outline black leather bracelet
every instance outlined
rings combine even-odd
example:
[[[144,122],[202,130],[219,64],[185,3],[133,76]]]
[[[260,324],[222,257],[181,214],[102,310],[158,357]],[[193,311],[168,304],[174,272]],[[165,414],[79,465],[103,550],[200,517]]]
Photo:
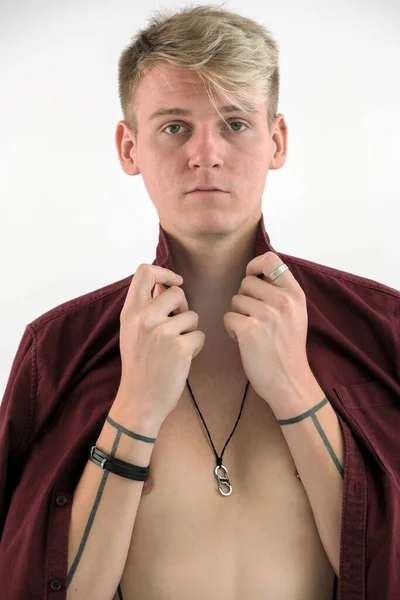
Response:
[[[150,466],[144,467],[139,466],[120,460],[113,456],[107,454],[94,445],[90,448],[89,456],[89,460],[103,469],[128,479],[140,481],[145,481],[148,477],[150,469]]]

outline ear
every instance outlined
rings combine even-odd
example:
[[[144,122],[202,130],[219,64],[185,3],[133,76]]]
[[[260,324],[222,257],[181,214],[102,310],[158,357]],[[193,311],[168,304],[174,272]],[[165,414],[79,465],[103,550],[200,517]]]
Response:
[[[131,129],[125,120],[123,120],[118,122],[115,134],[115,144],[117,149],[119,161],[124,172],[128,175],[134,176],[140,174],[140,171],[137,164],[136,153],[136,139]]]
[[[271,133],[272,141],[275,145],[275,152],[271,159],[269,167],[270,170],[276,170],[282,168],[285,164],[287,156],[288,138],[288,129],[283,115],[278,114],[272,125],[272,131]]]

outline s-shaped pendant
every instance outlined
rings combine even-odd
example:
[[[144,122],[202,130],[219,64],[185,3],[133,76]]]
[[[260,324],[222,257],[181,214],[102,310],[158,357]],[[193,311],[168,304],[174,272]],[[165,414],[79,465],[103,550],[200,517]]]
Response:
[[[232,488],[228,475],[228,471],[226,467],[222,464],[221,465],[217,465],[214,471],[218,482],[218,486],[220,493],[224,496],[229,496],[232,492]],[[224,469],[225,473],[225,476],[221,477],[218,473],[218,472],[219,467],[220,468]],[[224,492],[222,488],[223,484],[227,486],[229,490],[228,492]]]

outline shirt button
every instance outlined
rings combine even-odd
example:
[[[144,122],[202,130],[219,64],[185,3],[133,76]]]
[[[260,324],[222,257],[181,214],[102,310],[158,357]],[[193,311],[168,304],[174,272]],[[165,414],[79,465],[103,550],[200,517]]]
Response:
[[[64,506],[67,502],[67,500],[65,496],[61,495],[56,498],[56,503],[60,506]]]
[[[59,590],[62,586],[62,582],[58,579],[53,579],[50,583],[50,587],[54,590]]]

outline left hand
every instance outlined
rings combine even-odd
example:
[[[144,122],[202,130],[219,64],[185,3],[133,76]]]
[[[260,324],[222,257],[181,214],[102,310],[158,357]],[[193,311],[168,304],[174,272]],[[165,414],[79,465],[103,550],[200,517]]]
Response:
[[[238,342],[244,370],[255,392],[267,402],[272,408],[277,407],[289,397],[296,398],[296,394],[314,378],[309,365],[306,350],[306,342],[308,326],[308,318],[305,294],[290,270],[286,270],[271,283],[266,277],[283,262],[275,253],[268,251],[249,262],[246,269],[246,277],[243,279],[237,295],[232,298],[232,311],[224,314],[224,325],[229,335]]]

